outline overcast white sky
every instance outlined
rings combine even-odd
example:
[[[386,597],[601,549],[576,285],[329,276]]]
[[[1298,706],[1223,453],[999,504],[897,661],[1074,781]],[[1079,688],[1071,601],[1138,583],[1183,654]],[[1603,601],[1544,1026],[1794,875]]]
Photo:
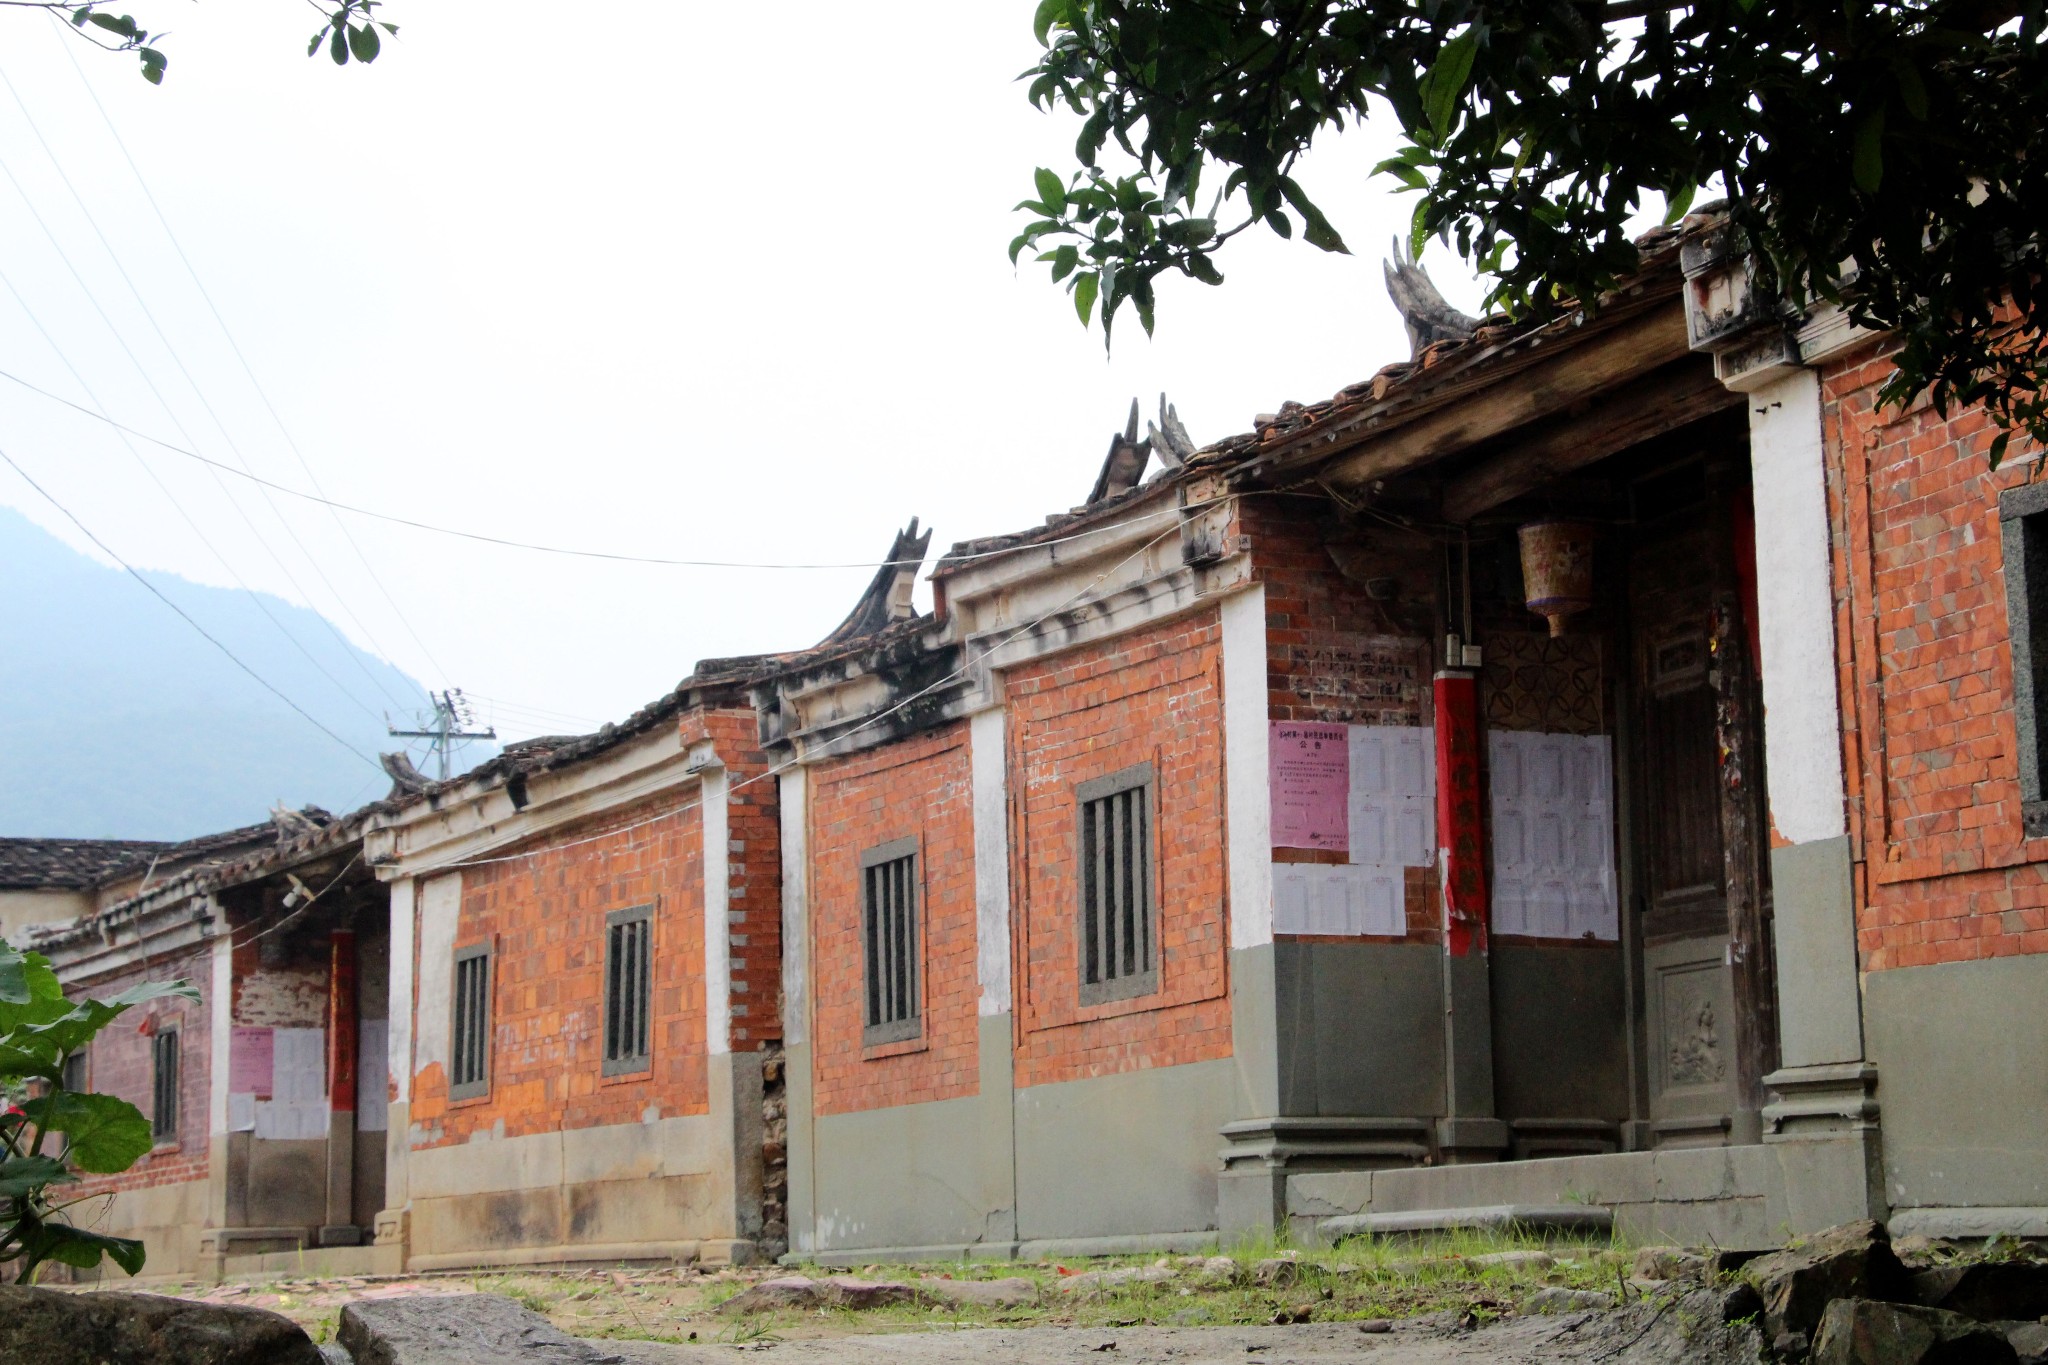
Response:
[[[318,15],[295,0],[132,0],[138,21],[171,31],[166,84],[146,86],[130,57],[94,53],[34,13],[1,12],[0,269],[42,326],[0,285],[0,369],[111,413],[126,424],[332,498],[520,540],[647,554],[737,560],[873,560],[911,514],[936,528],[935,546],[1030,525],[1081,500],[1132,397],[1169,392],[1198,442],[1240,431],[1285,399],[1321,399],[1408,351],[1378,266],[1413,202],[1366,175],[1387,140],[1356,134],[1320,150],[1300,173],[1358,254],[1347,258],[1249,233],[1224,255],[1225,288],[1169,282],[1151,343],[1128,317],[1111,359],[1036,265],[1013,270],[1004,253],[1035,164],[1067,165],[1073,125],[1031,109],[1014,77],[1034,59],[1030,1],[732,6],[389,0],[402,32],[371,69],[304,57]],[[211,583],[244,582],[312,606],[429,686],[464,686],[508,739],[616,719],[671,687],[700,657],[809,645],[843,615],[869,573],[702,570],[590,563],[346,519],[354,548],[323,508],[264,498],[142,442],[135,448],[200,529],[197,534],[110,429],[0,379],[0,431],[6,450],[130,562]],[[278,414],[274,423],[130,172],[95,93]],[[76,545],[78,534],[3,466],[0,498]],[[1481,292],[1455,257],[1435,246],[1424,260],[1455,304],[1474,310]]]

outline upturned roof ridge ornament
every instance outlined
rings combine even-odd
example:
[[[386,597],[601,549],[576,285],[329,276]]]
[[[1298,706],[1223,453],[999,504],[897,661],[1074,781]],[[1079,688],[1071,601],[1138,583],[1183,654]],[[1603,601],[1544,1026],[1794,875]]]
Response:
[[[1382,264],[1387,291],[1401,315],[1411,344],[1411,358],[1418,357],[1427,347],[1440,341],[1468,339],[1476,333],[1481,321],[1454,308],[1445,300],[1426,271],[1397,237],[1392,243],[1393,257]]]
[[[1109,450],[1085,505],[1090,506],[1120,496],[1137,487],[1143,480],[1151,458],[1156,455],[1163,470],[1170,472],[1179,470],[1198,448],[1177,416],[1177,411],[1160,393],[1158,422],[1146,422],[1146,436],[1139,438],[1140,402],[1134,397],[1124,431],[1112,437]]]

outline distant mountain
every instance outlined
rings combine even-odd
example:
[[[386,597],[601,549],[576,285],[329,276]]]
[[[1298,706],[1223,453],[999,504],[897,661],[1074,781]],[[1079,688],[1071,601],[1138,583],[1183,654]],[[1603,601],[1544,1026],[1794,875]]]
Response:
[[[267,692],[128,575],[79,554],[10,509],[0,507],[0,835],[177,839],[260,821],[274,801],[346,810],[387,792],[389,780]],[[386,736],[381,711],[406,722],[427,705],[422,687],[395,667],[346,642],[318,613],[264,594],[263,603],[305,651],[281,634],[247,594],[149,571],[147,578],[264,678],[370,758],[396,744]],[[457,755],[466,764],[484,757],[474,752]]]

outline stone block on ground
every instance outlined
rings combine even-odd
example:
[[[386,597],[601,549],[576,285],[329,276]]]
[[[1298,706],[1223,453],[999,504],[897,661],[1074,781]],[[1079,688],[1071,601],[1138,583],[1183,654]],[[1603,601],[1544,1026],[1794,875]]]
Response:
[[[779,1309],[806,1310],[829,1307],[859,1310],[922,1301],[920,1288],[903,1282],[873,1281],[854,1276],[838,1275],[816,1280],[799,1276],[785,1276],[764,1280],[721,1304],[717,1311],[730,1316]]]
[[[1031,1304],[1037,1300],[1037,1285],[1029,1279],[1015,1277],[985,1281],[927,1278],[920,1281],[918,1288],[931,1298],[945,1303],[997,1307],[1007,1307]]]
[[[2002,1331],[1946,1310],[1844,1297],[1828,1304],[1813,1342],[1810,1365],[2011,1365],[2019,1358]]]
[[[244,1306],[202,1303],[154,1295],[113,1292],[68,1293],[25,1286],[0,1286],[0,1365],[154,1365],[174,1361],[182,1365],[323,1365],[320,1352],[303,1330],[282,1315]]]
[[[1516,1250],[1481,1254],[1464,1258],[1467,1266],[1478,1270],[1501,1269],[1533,1271],[1550,1268],[1556,1261],[1549,1253],[1535,1250]]]
[[[2005,1322],[1996,1324],[2005,1334],[2021,1365],[2048,1365],[2048,1322]]]
[[[1237,1282],[1243,1275],[1243,1271],[1236,1259],[1226,1256],[1185,1258],[1180,1264],[1183,1270],[1196,1284],[1208,1286],[1226,1286]]]
[[[1766,1335],[1774,1340],[1782,1334],[1812,1335],[1831,1301],[1854,1298],[1896,1299],[1907,1289],[1906,1274],[1894,1255],[1882,1226],[1871,1220],[1862,1220],[1825,1230],[1798,1244],[1758,1258],[1742,1268],[1741,1275],[1758,1290],[1764,1308]]]
[[[1062,1278],[1059,1282],[1062,1292],[1071,1293],[1095,1292],[1138,1284],[1167,1282],[1176,1277],[1171,1266],[1152,1265],[1141,1267],[1123,1267],[1100,1271],[1084,1272]]]
[[[540,1315],[505,1297],[483,1294],[409,1296],[351,1302],[342,1308],[337,1340],[346,1348],[354,1365],[616,1365],[623,1357],[561,1332]]]

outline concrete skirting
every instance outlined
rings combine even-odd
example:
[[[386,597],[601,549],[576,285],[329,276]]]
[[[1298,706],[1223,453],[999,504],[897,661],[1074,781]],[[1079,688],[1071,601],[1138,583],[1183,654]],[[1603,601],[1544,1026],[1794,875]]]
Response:
[[[1888,1229],[1894,1237],[1917,1235],[1937,1238],[1968,1239],[2007,1236],[2026,1238],[2048,1238],[2048,1207],[1924,1207],[1898,1210],[1889,1220]]]
[[[1322,1239],[1331,1243],[1347,1237],[1429,1233],[1468,1230],[1546,1234],[1556,1233],[1601,1237],[1611,1234],[1614,1220],[1610,1209],[1591,1205],[1502,1205],[1485,1207],[1342,1215],[1321,1220],[1319,1230]]]
[[[660,1241],[497,1248],[468,1252],[412,1256],[405,1267],[409,1272],[507,1266],[565,1266],[596,1263],[703,1263],[750,1264],[752,1244],[720,1239],[713,1243],[694,1241]],[[716,1257],[710,1254],[714,1250],[724,1253]]]
[[[951,1261],[992,1260],[1032,1261],[1068,1257],[1163,1254],[1194,1254],[1214,1249],[1218,1241],[1214,1232],[1040,1240],[1025,1242],[960,1244],[845,1249],[815,1253],[790,1253],[780,1258],[780,1264],[838,1267],[875,1263],[941,1263]]]
[[[228,1280],[246,1277],[267,1277],[279,1275],[309,1276],[322,1278],[400,1275],[406,1270],[402,1248],[397,1246],[355,1246],[345,1247],[311,1248],[301,1251],[279,1251],[226,1255],[221,1258],[220,1278]]]
[[[1836,1136],[1750,1145],[1596,1155],[1439,1167],[1294,1174],[1288,1177],[1287,1208],[1290,1228],[1301,1238],[1478,1225],[1511,1209],[1584,1210],[1589,1219],[1607,1218],[1612,1231],[1629,1239],[1706,1243],[1734,1250],[1779,1246],[1786,1238],[1884,1212],[1870,1205],[1871,1133],[1850,1130]]]

